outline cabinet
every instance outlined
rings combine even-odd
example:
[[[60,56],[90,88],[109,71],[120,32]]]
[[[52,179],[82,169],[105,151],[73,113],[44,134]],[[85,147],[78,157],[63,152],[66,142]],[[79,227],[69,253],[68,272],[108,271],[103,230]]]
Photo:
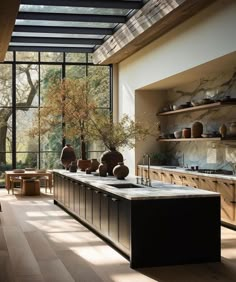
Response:
[[[96,182],[88,183],[90,181],[83,182],[83,178],[80,180],[75,180],[71,177],[54,173],[55,185],[55,196],[54,201],[64,209],[72,214],[89,228],[94,231],[109,242],[123,253],[130,261],[130,266],[134,268],[199,262],[216,261],[220,261],[220,201],[219,197],[194,197],[173,199],[172,197],[163,199],[154,198],[148,199],[127,199],[121,196],[96,186]],[[182,219],[187,216],[190,220],[186,226],[186,220]],[[187,244],[189,248],[182,248]],[[199,236],[199,230],[203,231]]]
[[[236,228],[236,181],[226,179],[218,177],[212,177],[204,176],[192,173],[181,173],[177,171],[172,171],[164,170],[160,168],[153,169],[150,175],[151,179],[154,180],[158,179],[166,183],[170,183],[171,184],[188,186],[209,191],[216,192],[220,193],[221,197],[221,222],[232,225]],[[140,172],[140,167],[138,167],[137,171]]]
[[[236,105],[236,102],[234,101],[222,101],[218,102],[202,105],[191,107],[186,108],[172,111],[157,113],[157,116],[161,117],[166,116],[172,115],[189,112],[197,111],[202,110],[219,108],[228,106],[232,106]],[[236,140],[236,137],[228,137],[224,138],[218,137],[212,137],[210,138],[187,138],[171,139],[161,138],[156,141],[158,141],[162,142],[185,141],[210,141],[231,140]]]

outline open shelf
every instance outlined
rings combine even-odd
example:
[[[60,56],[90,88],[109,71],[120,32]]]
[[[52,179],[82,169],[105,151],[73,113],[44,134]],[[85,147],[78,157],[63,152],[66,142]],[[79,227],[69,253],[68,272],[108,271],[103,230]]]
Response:
[[[223,106],[231,106],[236,105],[236,101],[220,101],[222,102],[218,102],[207,104],[191,107],[180,109],[179,110],[157,113],[157,116],[161,116],[170,115],[181,113],[193,111],[202,110],[211,108],[215,108]]]
[[[201,138],[177,138],[179,139],[174,138],[172,139],[168,138],[164,139],[166,138],[157,139],[157,141],[162,142],[183,142],[200,141],[219,141],[236,140],[236,136],[231,136],[223,138],[221,137],[217,137]]]

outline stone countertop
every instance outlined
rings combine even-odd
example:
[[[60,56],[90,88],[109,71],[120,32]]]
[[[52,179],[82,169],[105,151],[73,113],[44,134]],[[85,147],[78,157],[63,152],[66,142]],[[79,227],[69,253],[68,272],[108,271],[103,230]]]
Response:
[[[122,188],[122,189],[109,186],[109,184],[131,183],[136,184],[136,176],[129,176],[124,180],[119,180],[112,176],[103,177],[97,176],[93,174],[85,174],[85,172],[71,172],[64,170],[55,169],[54,171],[75,180],[81,181],[87,184],[89,184],[103,191],[108,192],[120,197],[130,200],[138,200],[161,199],[183,198],[202,197],[218,197],[221,195],[218,193],[208,191],[180,185],[175,185],[164,183],[160,181],[152,181],[152,187],[149,187],[142,185],[144,187],[138,188]]]
[[[219,178],[227,180],[231,180],[236,181],[236,175],[219,174],[211,173],[213,174],[207,173],[202,173],[197,171],[193,171],[189,169],[180,167],[168,166],[169,165],[163,166],[151,165],[150,168],[153,169],[159,169],[168,171],[181,173],[200,176],[210,177],[215,178]],[[147,168],[147,165],[138,165],[138,167],[142,167]]]

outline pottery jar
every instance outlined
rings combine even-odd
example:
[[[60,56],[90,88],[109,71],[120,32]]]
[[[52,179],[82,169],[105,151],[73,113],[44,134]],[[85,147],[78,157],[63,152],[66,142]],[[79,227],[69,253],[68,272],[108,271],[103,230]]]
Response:
[[[99,174],[99,176],[104,177],[108,176],[107,175],[107,163],[104,161],[102,161],[99,166],[98,168]]]
[[[220,136],[224,138],[225,137],[227,132],[227,128],[225,124],[222,124],[219,129],[219,133],[222,135]]]
[[[182,138],[190,138],[191,136],[191,128],[184,128],[182,131]]]
[[[235,136],[236,136],[236,122],[232,122],[230,125],[229,129],[230,133],[230,135]]]
[[[192,125],[191,132],[191,137],[194,138],[200,138],[203,132],[203,125],[202,123],[197,121],[198,122],[194,122]]]
[[[125,179],[125,178],[129,173],[129,169],[126,165],[125,166],[123,162],[119,162],[118,165],[113,168],[113,175],[118,179]]]

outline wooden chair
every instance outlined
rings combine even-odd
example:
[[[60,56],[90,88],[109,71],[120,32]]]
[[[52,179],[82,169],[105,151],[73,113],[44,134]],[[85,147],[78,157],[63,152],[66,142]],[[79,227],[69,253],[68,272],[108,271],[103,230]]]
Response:
[[[16,184],[18,184],[20,189],[21,195],[22,193],[22,189],[23,185],[22,178],[19,176],[11,176],[10,179],[10,188],[12,191],[13,196],[14,194],[14,189],[16,189]]]

